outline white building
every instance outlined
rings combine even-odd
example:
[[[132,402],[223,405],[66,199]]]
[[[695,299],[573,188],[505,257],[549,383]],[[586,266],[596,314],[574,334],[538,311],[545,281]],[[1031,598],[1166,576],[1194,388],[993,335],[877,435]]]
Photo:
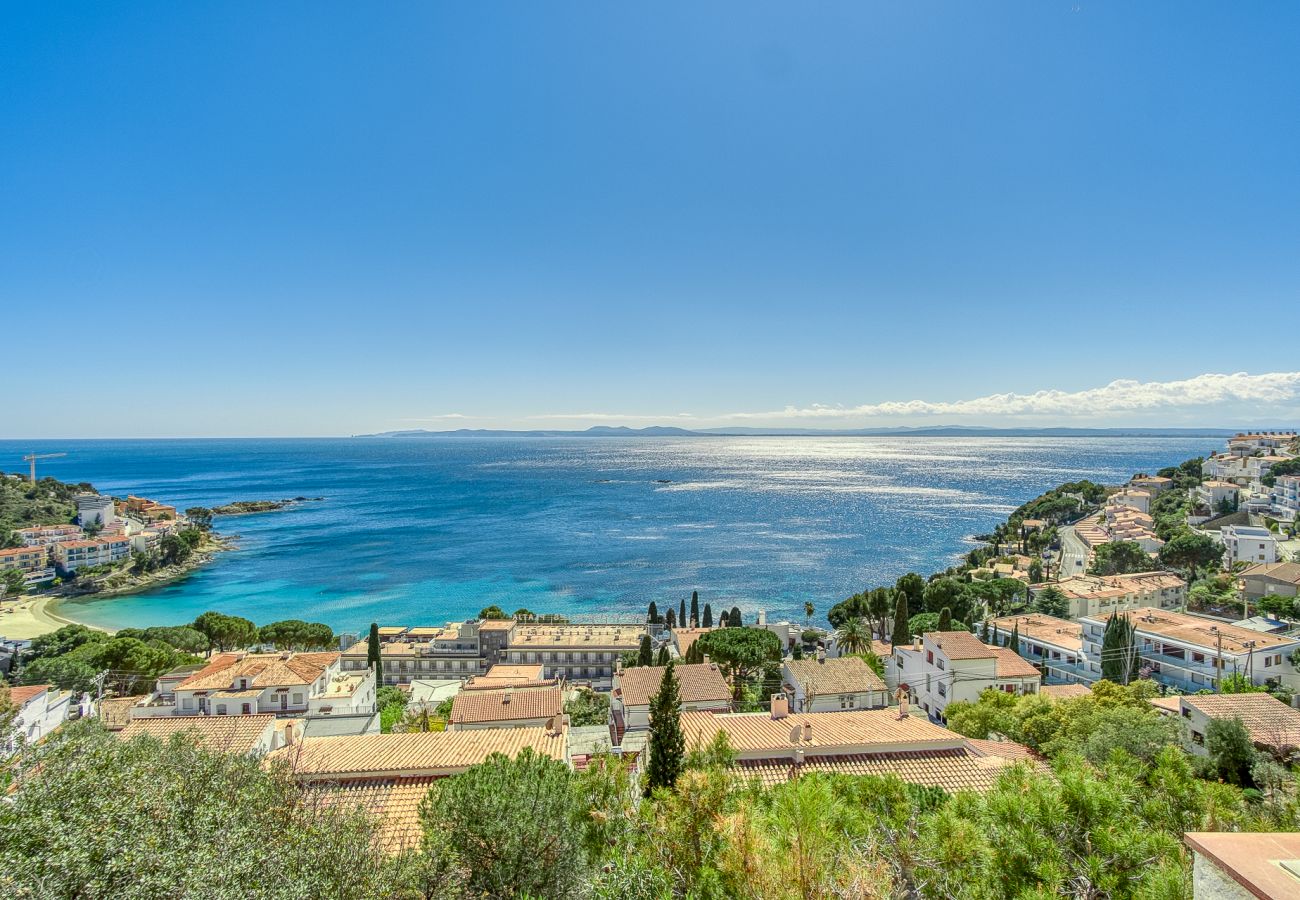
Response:
[[[1150,512],[1151,493],[1145,490],[1134,487],[1123,489],[1107,498],[1107,506],[1125,506],[1146,513]]]
[[[900,689],[906,687],[910,702],[918,706],[934,721],[944,721],[947,705],[958,701],[976,702],[983,690],[991,688],[1021,695],[1038,692],[1042,677],[1037,668],[1007,648],[989,647],[968,631],[927,632],[919,642],[911,646],[895,646],[892,659],[899,672]]]
[[[889,705],[889,694],[885,683],[860,657],[852,656],[828,659],[821,653],[814,659],[784,660],[782,671],[783,688],[791,709],[797,712],[826,712],[882,708]]]
[[[1229,525],[1223,527],[1219,533],[1224,546],[1224,567],[1230,567],[1237,563],[1262,564],[1279,562],[1278,546],[1276,538],[1267,528],[1241,525]]]
[[[1300,750],[1300,711],[1266,693],[1259,693],[1174,695],[1151,699],[1151,703],[1161,714],[1178,722],[1185,749],[1196,755],[1207,756],[1206,735],[1210,721],[1239,719],[1255,746],[1281,760],[1290,759]]]
[[[1008,646],[1013,635],[1018,633],[1019,655],[1041,669],[1046,683],[1063,684],[1089,683],[1093,681],[1082,648],[1082,628],[1080,624],[1040,613],[1023,614],[993,619],[991,639],[999,645]]]
[[[93,526],[107,527],[114,524],[116,520],[115,505],[111,497],[94,494],[78,494],[74,498],[78,513],[78,522],[83,528]]]
[[[1293,691],[1300,687],[1300,681],[1290,657],[1300,648],[1300,638],[1263,633],[1210,619],[1166,610],[1144,608],[1127,613],[1134,626],[1138,656],[1139,674],[1145,673],[1160,683],[1188,692],[1217,689],[1220,677],[1225,674],[1240,673],[1257,685],[1281,685]],[[1101,677],[1101,649],[1105,626],[1112,613],[1082,618],[1084,649],[1089,668],[1096,679]]]
[[[131,540],[125,536],[111,535],[102,535],[98,538],[57,542],[49,545],[50,558],[60,570],[73,572],[83,568],[114,564],[127,559],[131,552]]]
[[[59,690],[50,685],[35,685],[31,686],[18,686],[10,688],[10,699],[15,709],[15,716],[10,726],[9,734],[4,736],[4,746],[6,753],[12,752],[21,743],[31,744],[46,736],[66,720],[72,707],[72,692]]]
[[[347,715],[374,712],[376,689],[373,671],[345,673],[341,671],[338,652],[261,654],[232,652],[218,654],[204,667],[190,674],[178,673],[179,681],[173,678],[160,679],[159,688],[146,704],[132,708],[132,718],[168,716],[225,716],[266,714],[306,716]]]
[[[1288,521],[1292,521],[1300,517],[1300,475],[1284,475],[1278,476],[1270,494],[1270,499],[1272,508],[1277,517]]]
[[[1206,480],[1196,487],[1194,494],[1195,505],[1208,511],[1210,517],[1218,515],[1222,509],[1235,510],[1238,494],[1238,486],[1230,482],[1214,480]]]
[[[21,538],[25,546],[32,547],[44,547],[55,542],[80,539],[85,536],[80,526],[69,524],[60,525],[44,525],[30,526],[18,529],[14,532]]]

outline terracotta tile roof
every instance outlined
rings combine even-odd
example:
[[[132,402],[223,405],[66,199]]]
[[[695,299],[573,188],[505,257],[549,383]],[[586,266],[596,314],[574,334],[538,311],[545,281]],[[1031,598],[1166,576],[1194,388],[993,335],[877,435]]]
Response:
[[[100,702],[98,712],[101,722],[108,730],[119,731],[131,721],[130,714],[132,708],[146,697],[138,696],[105,699]]]
[[[1149,698],[1148,703],[1153,707],[1159,710],[1176,715],[1180,713],[1181,705],[1180,701],[1181,697],[1177,695],[1172,695],[1168,696],[1161,696]]]
[[[970,659],[989,658],[993,657],[992,649],[979,640],[977,636],[967,631],[955,631],[939,632],[924,633],[925,640],[933,644],[944,652],[949,659]]]
[[[1002,678],[1023,677],[1041,677],[1039,670],[1028,661],[1009,648],[1002,648],[990,648],[996,658],[995,669],[996,677]]]
[[[1073,699],[1092,695],[1089,686],[1081,684],[1062,684],[1060,685],[1042,685],[1038,691],[1041,695],[1050,699]]]
[[[674,672],[679,681],[680,698],[683,703],[726,702],[731,699],[731,691],[715,663],[674,664]],[[661,686],[666,667],[650,666],[625,669],[618,674],[618,690],[625,706],[647,706]]]
[[[274,725],[275,716],[268,714],[204,716],[185,717],[181,716],[134,719],[119,732],[121,737],[128,740],[141,735],[147,735],[161,741],[166,741],[176,734],[193,734],[204,747],[240,754],[252,753]]]
[[[10,699],[14,706],[20,708],[27,703],[41,694],[51,689],[52,685],[47,684],[41,685],[19,686],[10,687],[9,691]]]
[[[177,690],[205,690],[230,689],[240,678],[246,678],[251,686],[261,689],[269,687],[307,685],[317,680],[325,670],[337,660],[340,654],[336,652],[294,653],[287,658],[282,654],[251,654],[229,653],[218,655],[208,665],[177,685]]]
[[[1246,568],[1238,574],[1237,578],[1262,577],[1289,584],[1300,586],[1300,563],[1273,563],[1271,564],[1259,564]]]
[[[1224,652],[1239,654],[1246,651],[1246,642],[1253,642],[1256,651],[1275,647],[1292,646],[1300,642],[1297,638],[1258,632],[1238,626],[1185,614],[1144,606],[1124,614],[1129,616],[1137,632],[1157,635],[1187,644],[1217,650],[1218,636],[1222,636],[1222,648]],[[1091,618],[1095,621],[1106,622],[1114,613],[1106,613]]]
[[[887,642],[873,639],[871,642],[871,650],[877,657],[883,661],[887,660],[892,653],[892,645]]]
[[[720,731],[725,731],[733,749],[738,753],[789,751],[802,747],[809,755],[833,753],[871,752],[881,749],[944,749],[962,746],[963,736],[914,715],[900,719],[896,709],[867,710],[793,714],[774,720],[768,713],[713,714],[705,712],[686,712],[681,716],[687,747],[707,744]],[[811,726],[811,738],[805,740],[805,726]]]
[[[1069,650],[1077,651],[1082,648],[1082,626],[1078,623],[1039,613],[1008,616],[993,619],[991,624],[1008,636],[1018,626],[1021,637]]]
[[[672,630],[673,639],[678,651],[683,657],[694,643],[701,637],[715,629],[699,627],[701,628],[676,628]]]
[[[561,714],[563,710],[563,694],[558,685],[533,688],[510,688],[463,691],[454,698],[450,718],[451,724],[483,723],[535,719],[546,719]]]
[[[322,803],[340,807],[356,807],[378,820],[378,844],[385,851],[395,853],[418,847],[422,839],[422,828],[419,818],[419,807],[435,778],[429,777],[372,779],[348,781],[320,786],[314,789]]]
[[[784,664],[799,686],[810,685],[813,692],[820,695],[874,691],[882,692],[887,690],[885,683],[860,657],[851,656],[819,661],[815,659],[787,660]]]
[[[307,738],[269,754],[268,760],[286,763],[297,776],[306,780],[334,780],[339,778],[440,776],[459,773],[469,767],[483,762],[494,752],[513,757],[526,747],[557,760],[565,759],[566,736],[562,730],[549,731],[542,726],[420,733],[382,734]]]
[[[997,757],[1011,761],[1025,761],[1042,762],[1043,758],[1033,750],[1026,746],[1013,741],[1006,740],[1002,741],[978,739],[966,739],[967,747],[978,755],[986,757]]]
[[[806,758],[801,765],[788,758],[737,761],[737,768],[742,775],[759,778],[765,786],[778,784],[808,773],[821,772],[850,775],[895,776],[908,783],[941,788],[949,792],[970,791],[984,792],[992,788],[1001,774],[1019,761],[995,756],[981,756],[965,748],[885,753],[860,753]]]
[[[1279,748],[1300,747],[1300,712],[1268,694],[1259,692],[1238,694],[1186,695],[1179,698],[1183,705],[1191,707],[1211,719],[1240,719],[1255,743]]]

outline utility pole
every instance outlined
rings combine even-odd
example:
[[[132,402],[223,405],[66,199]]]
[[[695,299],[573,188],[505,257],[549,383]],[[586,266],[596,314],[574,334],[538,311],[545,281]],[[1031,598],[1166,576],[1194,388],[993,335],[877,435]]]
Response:
[[[96,687],[96,700],[94,708],[94,716],[100,716],[102,706],[104,683],[109,673],[109,670],[104,670],[96,676],[94,680]]]
[[[1216,640],[1216,663],[1215,667],[1217,672],[1216,687],[1221,693],[1221,685],[1223,669],[1222,656],[1222,635],[1217,626],[1211,626],[1211,631],[1215,634]]]
[[[1248,653],[1246,671],[1247,679],[1253,683],[1252,676],[1253,650],[1256,645],[1256,641],[1247,641],[1244,645]]]

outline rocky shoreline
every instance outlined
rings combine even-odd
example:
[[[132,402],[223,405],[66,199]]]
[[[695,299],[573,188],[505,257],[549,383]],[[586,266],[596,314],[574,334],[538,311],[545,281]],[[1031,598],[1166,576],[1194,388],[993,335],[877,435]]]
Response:
[[[298,496],[298,497],[276,500],[257,500],[237,501],[211,508],[210,512],[214,516],[230,517],[282,510],[305,503],[324,501],[324,497],[310,497]]]

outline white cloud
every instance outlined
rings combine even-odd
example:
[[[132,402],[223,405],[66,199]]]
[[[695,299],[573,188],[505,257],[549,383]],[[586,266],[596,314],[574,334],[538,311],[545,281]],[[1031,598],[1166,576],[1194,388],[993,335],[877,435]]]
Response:
[[[1253,407],[1279,407],[1300,402],[1300,371],[1251,375],[1247,373],[1205,374],[1179,381],[1160,382],[1114,381],[1102,387],[1078,391],[1043,390],[1030,394],[1002,393],[961,401],[889,401],[848,407],[817,404],[802,408],[791,406],[779,411],[730,414],[727,419],[835,419],[889,417],[1047,417],[1071,419],[1139,413],[1195,409],[1234,404]]]

